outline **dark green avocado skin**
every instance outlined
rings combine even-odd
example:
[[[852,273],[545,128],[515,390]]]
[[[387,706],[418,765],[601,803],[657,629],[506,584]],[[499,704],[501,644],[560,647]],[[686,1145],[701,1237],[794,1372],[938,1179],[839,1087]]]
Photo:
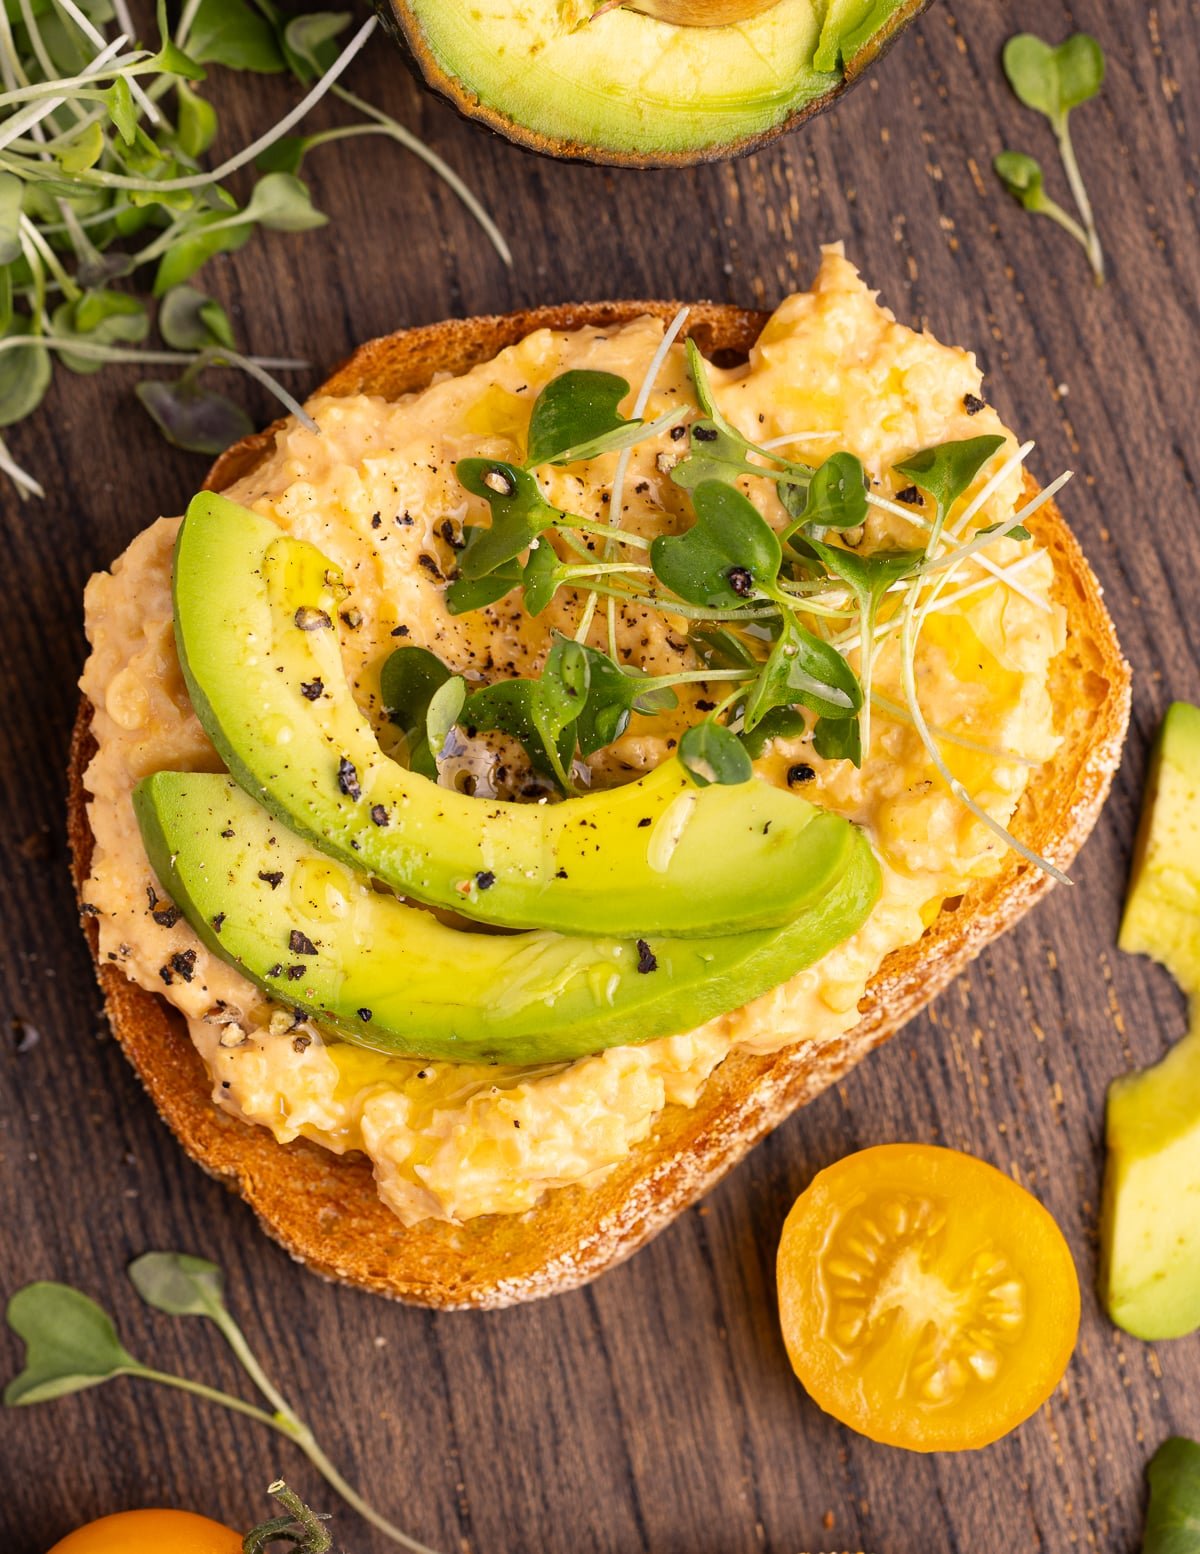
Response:
[[[174,573],[175,634],[192,705],[230,774],[281,823],[353,869],[366,870],[401,894],[501,928],[550,928],[579,935],[704,937],[782,925],[823,897],[854,841],[850,823],[762,780],[697,788],[674,758],[636,782],[544,805],[484,801],[447,788],[387,757],[354,699],[339,647],[339,618],[349,602],[338,569],[320,551],[225,497],[203,492],[192,501],[176,542]]]
[[[796,107],[785,118],[761,132],[720,140],[688,150],[668,151],[649,144],[636,150],[615,148],[542,134],[522,124],[519,120],[483,100],[448,73],[430,48],[408,0],[374,0],[374,8],[397,45],[402,59],[417,80],[447,100],[461,116],[530,151],[553,158],[641,170],[673,168],[737,159],[759,152],[783,136],[796,131],[837,104],[846,92],[889,52],[906,28],[926,10],[934,0],[902,0],[883,25],[842,62],[839,80],[820,95]]]
[[[854,830],[843,868],[824,894],[784,927],[735,935],[681,939],[651,934],[630,939],[570,936],[542,930],[516,934],[472,932],[449,927],[429,913],[373,888],[368,877],[307,846],[223,774],[160,773],[143,780],[134,791],[135,810],[149,858],[160,884],[208,948],[257,984],[270,997],[357,1044],[400,1057],[523,1064],[572,1060],[614,1046],[685,1032],[770,990],[829,952],[858,929],[878,899],[881,871],[865,836]]]

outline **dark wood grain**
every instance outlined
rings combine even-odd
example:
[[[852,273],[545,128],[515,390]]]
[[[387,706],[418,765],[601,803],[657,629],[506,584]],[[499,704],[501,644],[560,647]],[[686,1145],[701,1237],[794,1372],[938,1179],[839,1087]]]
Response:
[[[261,238],[205,273],[253,350],[305,354],[325,368],[368,335],[449,315],[604,295],[706,296],[766,307],[811,274],[818,242],[840,237],[898,315],[979,350],[995,401],[1015,427],[1039,440],[1034,473],[1080,472],[1063,505],[1101,577],[1136,674],[1133,735],[1111,801],[1075,877],[888,1047],[781,1130],[714,1194],[624,1268],[564,1299],[492,1315],[432,1315],[323,1286],[257,1234],[248,1212],[189,1164],[166,1134],[101,1024],[90,965],[73,916],[62,837],[62,771],[81,657],[81,585],[156,513],[178,511],[203,469],[159,443],[119,374],[60,380],[37,419],[11,436],[15,455],[41,472],[49,499],[27,507],[2,494],[9,602],[1,619],[0,823],[5,869],[0,1007],[0,1291],[43,1276],[82,1284],[115,1310],[130,1346],[160,1363],[238,1387],[238,1371],[206,1325],[149,1315],[123,1280],[125,1262],[148,1247],[189,1247],[221,1262],[253,1343],[318,1425],[331,1453],[389,1512],[441,1550],[716,1554],[862,1548],[881,1554],[990,1554],[1138,1547],[1145,1458],[1171,1430],[1200,1434],[1200,1339],[1147,1347],[1113,1331],[1093,1296],[1104,1087],[1113,1074],[1156,1058],[1183,1028],[1182,1003],[1163,973],[1115,951],[1114,938],[1149,736],[1168,699],[1200,696],[1200,556],[1196,437],[1200,276],[1200,27],[1195,2],[940,0],[865,84],[807,131],[746,162],[676,173],[624,173],[541,161],[466,125],[416,87],[382,41],[356,69],[354,83],[424,135],[486,194],[514,243],[515,270],[500,267],[454,200],[413,160],[374,141],[324,149],[309,170],[318,202],[335,220],[321,233]],[[1082,1340],[1062,1390],[1023,1430],[980,1455],[921,1459],[872,1445],[820,1416],[790,1377],[777,1330],[771,1265],[784,1213],[816,1169],[852,1148],[893,1138],[941,1140],[989,1158],[1040,1193],[1068,1234],[1085,1284]],[[126,1383],[0,1418],[0,1533],[5,1554],[39,1554],[75,1521],[126,1505],[173,1501],[248,1524],[278,1471],[321,1500],[321,1488],[288,1446],[186,1398]],[[1003,37],[1023,25],[1056,37],[1084,25],[1103,39],[1111,73],[1102,100],[1077,115],[1076,144],[1103,223],[1112,279],[1097,292],[1069,240],[1005,200],[987,168],[1006,143],[1053,160],[1048,132],[1009,98],[996,63]],[[229,106],[231,132],[251,134],[287,93],[273,81]],[[338,1528],[348,1550],[380,1554],[385,1544],[346,1512]],[[28,1022],[41,1038],[22,1052],[6,1021]],[[18,1345],[3,1335],[0,1369],[15,1369]]]

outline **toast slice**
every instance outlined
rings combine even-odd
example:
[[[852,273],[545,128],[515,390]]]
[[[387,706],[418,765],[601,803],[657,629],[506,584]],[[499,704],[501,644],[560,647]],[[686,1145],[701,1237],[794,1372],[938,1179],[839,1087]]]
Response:
[[[652,1134],[597,1186],[555,1189],[528,1213],[480,1218],[459,1226],[431,1220],[407,1229],[378,1198],[366,1159],[338,1156],[303,1140],[281,1146],[266,1129],[237,1121],[212,1104],[209,1078],[177,1012],[106,963],[96,967],[112,1028],[164,1119],[196,1162],[246,1198],[267,1231],[299,1260],[322,1275],[409,1302],[440,1308],[496,1307],[554,1294],[585,1282],[624,1259],[708,1190],[764,1135],[899,1029],[991,941],[1020,918],[1049,885],[1049,878],[1010,852],[1000,873],[947,903],[919,942],[891,953],[867,988],[858,1024],[845,1035],[763,1056],[735,1052],[714,1070],[696,1107],[668,1106]],[[1118,761],[1128,717],[1130,678],[1096,580],[1055,505],[1048,502],[1029,521],[1036,538],[1053,556],[1057,597],[1068,613],[1067,645],[1052,665],[1052,694],[1063,740],[1055,759],[1034,774],[1012,824],[1017,834],[1061,868],[1071,861],[1095,822]],[[324,394],[373,393],[390,398],[425,387],[436,372],[461,373],[536,329],[618,325],[645,314],[671,319],[679,306],[670,302],[625,302],[548,307],[411,329],[365,344],[322,385]],[[689,330],[706,355],[727,366],[745,357],[768,315],[704,303],[691,308]],[[69,835],[77,890],[88,878],[92,846],[83,776],[93,750],[90,705],[85,699],[76,722],[69,766]],[[216,461],[206,485],[220,490],[253,469],[273,445],[273,427],[232,447]],[[84,927],[96,955],[96,922],[85,915]]]

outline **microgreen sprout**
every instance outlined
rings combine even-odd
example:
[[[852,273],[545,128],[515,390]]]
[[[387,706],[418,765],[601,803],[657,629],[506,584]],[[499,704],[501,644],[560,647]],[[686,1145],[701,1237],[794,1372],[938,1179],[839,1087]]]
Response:
[[[1096,38],[1080,31],[1056,47],[1029,33],[1012,36],[1003,49],[1003,67],[1011,88],[1023,104],[1047,118],[1055,134],[1064,171],[1080,217],[1078,222],[1045,192],[1042,168],[1031,155],[1005,150],[994,159],[994,169],[1008,191],[1028,210],[1049,217],[1076,239],[1087,254],[1097,285],[1104,281],[1104,258],[1091,204],[1074,151],[1069,125],[1069,112],[1097,95],[1105,79],[1105,56]]]
[[[49,1401],[125,1376],[179,1389],[257,1422],[294,1443],[329,1485],[360,1515],[387,1538],[416,1554],[434,1554],[428,1547],[411,1538],[375,1510],[345,1480],[319,1446],[312,1432],[268,1377],[226,1305],[220,1268],[202,1258],[180,1253],[149,1253],[135,1260],[127,1271],[137,1293],[146,1304],[171,1316],[202,1316],[215,1324],[253,1384],[269,1404],[269,1410],[185,1376],[146,1365],[125,1348],[109,1315],[83,1292],[61,1283],[37,1282],[18,1290],[7,1303],[6,1321],[26,1346],[25,1367],[4,1389],[5,1406],[24,1406]],[[302,1520],[300,1502],[279,1484],[270,1489],[290,1513],[288,1521]]]
[[[178,341],[179,299],[209,258],[242,247],[257,231],[303,232],[326,224],[298,173],[303,157],[320,145],[355,134],[385,135],[421,157],[467,206],[506,264],[512,256],[493,222],[460,178],[404,127],[342,86],[341,77],[379,24],[369,17],[342,44],[350,16],[321,12],[289,17],[269,0],[187,0],[172,36],[160,4],[156,50],[135,43],[123,2],[112,8],[103,0],[22,0],[0,21],[0,352],[11,352],[0,364],[0,427],[32,415],[50,385],[55,360],[73,372],[91,372],[105,365],[168,366],[183,371],[175,382],[143,381],[137,396],[170,441],[211,455],[247,432],[249,421],[233,402],[201,384],[201,374],[216,366],[236,370],[262,383],[297,420],[308,421],[297,402],[270,373],[304,363],[273,364],[239,352],[227,320],[215,302],[192,310],[192,339]],[[292,108],[265,132],[213,165],[204,165],[220,127],[204,83],[213,68],[261,74],[290,74],[303,90]],[[329,96],[352,110],[357,120],[307,136],[293,134],[317,103]],[[40,485],[0,443],[0,467],[23,495],[40,495]],[[228,178],[251,171],[254,179],[243,202],[225,185]],[[156,299],[163,348],[145,348]]]

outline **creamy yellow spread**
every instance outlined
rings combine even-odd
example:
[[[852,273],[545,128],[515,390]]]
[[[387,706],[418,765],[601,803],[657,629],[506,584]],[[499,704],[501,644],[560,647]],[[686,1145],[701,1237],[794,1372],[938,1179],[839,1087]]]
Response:
[[[905,715],[895,634],[879,650],[871,744],[862,767],[817,759],[806,736],[769,746],[758,768],[778,783],[800,761],[816,769],[804,795],[866,827],[883,865],[882,897],[853,939],[772,993],[690,1032],[552,1067],[502,1069],[388,1058],[293,1024],[162,907],[129,801],[135,782],[155,770],[217,770],[221,765],[190,707],[173,643],[170,570],[178,519],[159,519],[86,588],[86,624],[92,650],[80,683],[94,705],[98,749],[87,774],[96,854],[86,895],[98,918],[101,954],[178,1007],[212,1076],[216,1103],[287,1141],[302,1135],[334,1151],[363,1150],[373,1162],[380,1195],[404,1222],[525,1211],[551,1188],[594,1181],[649,1135],[666,1104],[695,1105],[709,1075],[734,1047],[761,1052],[832,1037],[853,1025],[866,982],[890,950],[917,940],[942,901],[998,867],[1005,844],[950,794]],[[575,631],[582,600],[565,592],[536,620],[525,615],[516,595],[485,611],[452,618],[442,597],[463,523],[486,521],[486,506],[456,482],[454,462],[472,454],[520,461],[531,408],[541,386],[570,367],[612,371],[638,387],[664,334],[661,321],[645,317],[621,328],[535,333],[482,366],[392,403],[369,395],[311,400],[319,434],[291,421],[278,435],[272,455],[228,494],[325,551],[345,572],[357,626],[342,633],[347,669],[364,709],[375,710],[380,665],[399,640],[428,646],[475,684],[538,669],[554,629]],[[991,408],[977,408],[981,377],[972,355],[897,324],[835,247],[826,251],[812,291],[787,298],[775,312],[744,366],[710,373],[723,414],[756,443],[794,437],[784,452],[813,463],[842,448],[858,455],[879,495],[898,494],[892,465],[921,447],[984,433],[1003,433],[1008,444],[975,483],[977,492],[1017,444]],[[982,806],[1002,823],[1012,815],[1032,769],[1057,748],[1047,669],[1064,642],[1064,612],[1050,601],[1052,561],[1030,542],[1003,540],[988,548],[988,561],[1016,571],[1002,581],[969,562],[928,619],[918,647],[917,676],[924,716],[944,735],[943,758]],[[620,525],[648,536],[687,523],[686,497],[668,476],[680,445],[666,432],[632,450]],[[592,759],[595,781],[617,781],[660,763],[706,688],[685,686],[676,714],[635,717],[624,737]],[[642,607],[619,612],[618,637],[624,656],[658,674],[695,666],[683,620]],[[550,502],[577,513],[606,519],[616,454],[538,476]],[[683,349],[673,345],[657,377],[646,419],[692,400]],[[873,507],[862,547],[923,545],[918,519]],[[1010,518],[1022,496],[1016,464],[971,520],[967,531]],[[777,527],[785,518],[768,481],[743,480],[743,489]],[[162,975],[174,955],[195,951],[191,980]],[[476,762],[475,779],[487,787],[489,768]],[[605,646],[602,608],[592,638]]]

